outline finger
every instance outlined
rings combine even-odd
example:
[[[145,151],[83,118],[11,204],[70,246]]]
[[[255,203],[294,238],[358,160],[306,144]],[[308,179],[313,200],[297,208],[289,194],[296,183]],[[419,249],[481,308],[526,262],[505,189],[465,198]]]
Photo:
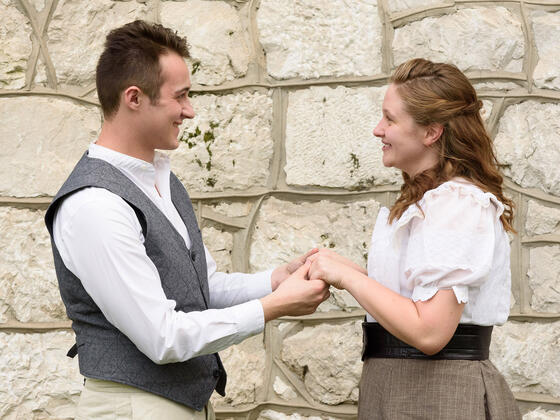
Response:
[[[299,267],[294,271],[292,275],[294,275],[298,277],[304,277],[308,272],[311,265],[311,262],[307,261]]]
[[[312,262],[316,260],[319,256],[319,255],[320,254],[316,253],[312,255],[311,255],[308,257],[307,257],[306,261],[310,261]]]
[[[318,248],[314,248],[310,250],[302,256],[302,260],[306,260],[308,258],[312,255],[320,251],[319,250]]]

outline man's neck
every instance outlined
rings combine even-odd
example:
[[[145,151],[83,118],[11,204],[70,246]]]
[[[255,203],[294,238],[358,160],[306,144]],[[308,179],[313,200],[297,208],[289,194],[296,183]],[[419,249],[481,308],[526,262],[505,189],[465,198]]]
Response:
[[[113,121],[105,121],[102,126],[101,132],[96,142],[96,144],[147,162],[152,163],[154,158],[155,151],[152,149],[145,149],[138,141],[138,137],[134,134],[134,130],[126,128],[126,126]]]

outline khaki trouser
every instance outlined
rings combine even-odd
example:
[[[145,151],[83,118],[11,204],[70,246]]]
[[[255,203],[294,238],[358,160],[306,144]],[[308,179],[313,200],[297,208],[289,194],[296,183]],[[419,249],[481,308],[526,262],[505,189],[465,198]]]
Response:
[[[156,419],[175,420],[215,420],[214,412],[210,403],[200,412],[157,395],[129,386],[109,381],[87,378],[77,408],[76,420],[152,420]]]

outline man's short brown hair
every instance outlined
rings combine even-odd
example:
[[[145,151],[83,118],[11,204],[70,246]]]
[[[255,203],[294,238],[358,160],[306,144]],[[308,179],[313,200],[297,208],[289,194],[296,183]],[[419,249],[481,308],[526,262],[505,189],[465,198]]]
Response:
[[[118,111],[121,93],[130,86],[137,86],[154,102],[158,101],[160,88],[162,83],[159,61],[160,55],[173,51],[185,58],[190,57],[186,39],[180,36],[174,31],[159,24],[137,20],[113,30],[107,35],[104,50],[99,59],[96,70],[96,83],[99,100],[105,118],[110,118]]]

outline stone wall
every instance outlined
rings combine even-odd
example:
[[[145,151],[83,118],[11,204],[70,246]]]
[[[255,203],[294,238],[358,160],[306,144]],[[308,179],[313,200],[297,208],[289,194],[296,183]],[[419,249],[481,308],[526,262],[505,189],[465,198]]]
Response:
[[[495,329],[491,357],[511,385],[526,419],[560,419],[560,60],[560,1],[304,0],[226,0],[222,1],[0,0],[0,417],[7,419],[71,418],[82,384],[76,361],[64,357],[74,338],[58,293],[48,237],[41,218],[51,198],[81,154],[99,132],[101,117],[94,85],[94,68],[107,30],[139,17],[163,23],[189,38],[192,53],[193,103],[198,117],[184,124],[179,149],[173,153],[174,169],[191,192],[207,246],[225,271],[256,271],[284,261],[314,246],[330,247],[364,265],[377,209],[394,201],[401,181],[397,172],[381,166],[379,141],[372,137],[388,77],[395,65],[416,56],[455,63],[471,78],[484,102],[484,116],[506,174],[506,189],[517,205],[516,236],[512,236],[512,305],[509,323]],[[219,419],[354,419],[360,370],[360,322],[364,313],[348,293],[337,292],[310,317],[281,319],[268,324],[265,332],[221,353],[230,372],[227,398],[213,398]]]

